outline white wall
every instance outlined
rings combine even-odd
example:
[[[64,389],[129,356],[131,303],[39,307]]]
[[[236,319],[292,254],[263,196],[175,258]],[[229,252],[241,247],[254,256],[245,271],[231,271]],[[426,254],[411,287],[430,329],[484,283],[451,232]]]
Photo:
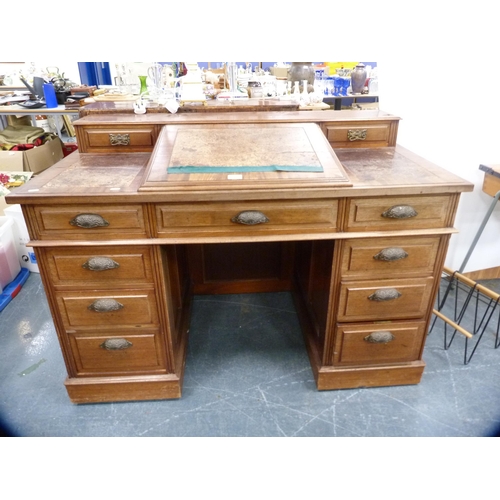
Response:
[[[459,269],[481,222],[493,198],[482,192],[483,173],[479,169],[479,164],[500,164],[500,72],[496,54],[498,46],[494,17],[491,11],[483,9],[480,1],[468,6],[459,2],[453,4],[446,2],[448,9],[439,9],[439,2],[430,10],[408,11],[406,24],[400,19],[391,35],[396,44],[388,45],[378,62],[380,103],[381,109],[401,116],[398,138],[398,143],[452,172],[476,184],[474,192],[462,194],[455,225],[460,234],[452,236],[446,263],[451,269]],[[492,215],[466,267],[465,272],[500,266],[500,202]]]

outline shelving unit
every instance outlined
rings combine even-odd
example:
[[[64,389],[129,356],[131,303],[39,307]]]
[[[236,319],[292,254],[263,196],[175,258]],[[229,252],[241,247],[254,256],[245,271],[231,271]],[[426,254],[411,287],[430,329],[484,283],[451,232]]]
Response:
[[[27,109],[17,105],[11,105],[9,106],[0,106],[0,125],[1,129],[5,128],[8,125],[7,120],[7,116],[30,116],[34,127],[36,124],[36,116],[40,115],[53,116],[57,122],[56,130],[59,137],[63,142],[74,142],[75,138],[64,135],[61,131],[63,127],[63,116],[66,115],[72,117],[79,117],[79,110],[67,110],[64,105],[60,105],[56,108],[47,108]]]

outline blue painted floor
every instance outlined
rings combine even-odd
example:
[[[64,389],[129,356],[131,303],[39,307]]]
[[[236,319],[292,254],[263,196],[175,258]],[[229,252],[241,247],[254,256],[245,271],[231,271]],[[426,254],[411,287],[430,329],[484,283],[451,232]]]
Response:
[[[32,273],[19,294],[0,314],[0,416],[7,433],[16,436],[124,436],[232,436],[345,437],[410,436],[496,436],[500,422],[500,349],[494,349],[494,332],[485,335],[469,364],[463,364],[464,338],[458,336],[448,350],[443,349],[443,329],[439,321],[428,338],[424,356],[427,365],[420,385],[320,392],[316,389],[290,294],[283,293],[195,297],[183,394],[179,400],[81,405],[71,404],[64,387],[65,368],[39,274]]]

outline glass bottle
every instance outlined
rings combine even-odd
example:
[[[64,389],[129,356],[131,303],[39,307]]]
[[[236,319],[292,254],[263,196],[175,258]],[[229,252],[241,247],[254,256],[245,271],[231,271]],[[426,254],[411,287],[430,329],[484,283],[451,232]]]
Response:
[[[300,98],[301,105],[306,106],[310,103],[310,100],[308,90],[308,80],[304,80],[302,81],[303,87],[302,92]]]

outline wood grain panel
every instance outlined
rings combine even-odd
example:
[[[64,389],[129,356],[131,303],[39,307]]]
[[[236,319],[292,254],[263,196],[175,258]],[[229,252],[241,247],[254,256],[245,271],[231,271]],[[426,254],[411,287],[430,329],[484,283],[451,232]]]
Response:
[[[367,323],[343,325],[339,324],[336,329],[335,348],[332,361],[334,365],[342,366],[347,365],[369,365],[413,361],[418,359],[421,345],[423,341],[425,326],[425,322],[387,322],[385,323]],[[373,332],[390,332],[394,338],[389,343],[372,343],[366,340]]]
[[[366,321],[389,320],[412,318],[420,318],[424,316],[428,307],[434,281],[433,277],[409,279],[344,282],[341,285],[339,309],[337,319],[340,322]],[[378,291],[391,288],[395,288],[402,296],[391,300],[383,301],[370,300],[369,296]]]
[[[124,335],[103,333],[99,334],[75,334],[69,335],[78,375],[105,373],[113,373],[118,374],[136,372],[157,371],[164,367],[164,361],[160,345],[160,340],[157,332],[136,334],[124,333]],[[123,338],[131,344],[128,348],[119,350],[108,350],[102,347],[105,340]]]

